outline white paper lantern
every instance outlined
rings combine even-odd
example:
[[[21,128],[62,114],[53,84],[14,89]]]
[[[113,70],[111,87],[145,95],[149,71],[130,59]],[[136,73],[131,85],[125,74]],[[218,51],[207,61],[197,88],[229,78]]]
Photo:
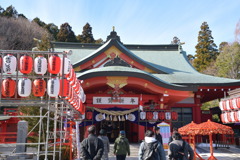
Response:
[[[15,72],[16,70],[17,62],[16,57],[10,54],[9,54],[5,56],[4,55],[3,62],[3,71],[8,74],[11,74]]]
[[[47,87],[47,92],[50,97],[57,97],[59,93],[60,89],[60,83],[58,78],[56,77],[57,78],[52,78],[48,80]]]
[[[224,119],[225,123],[229,123],[228,114],[226,111],[224,114]]]
[[[86,96],[82,87],[80,85],[80,98],[82,101],[82,103],[85,103],[86,99]]]
[[[158,112],[154,111],[153,114],[153,120],[158,120]]]
[[[237,103],[237,99],[235,98],[232,99],[232,104],[234,109],[238,109]]]
[[[43,75],[46,73],[47,69],[47,62],[46,58],[42,56],[39,56],[35,58],[34,61],[34,70],[36,74]]]
[[[169,112],[165,112],[165,116],[166,120],[171,120],[171,113]]]
[[[238,122],[240,122],[240,110],[237,111]]]
[[[143,120],[147,119],[146,118],[146,112],[140,112],[140,118]]]
[[[223,103],[225,102],[221,101],[219,102],[219,106],[222,112],[224,110],[223,105]]]
[[[64,75],[69,74],[69,73],[72,68],[70,60],[66,57],[64,58],[65,59],[61,58],[61,65],[60,72],[62,76],[62,72]],[[64,67],[63,64],[63,60],[65,60],[64,63]]]
[[[22,97],[28,97],[31,93],[32,84],[31,80],[27,78],[22,78],[24,79],[20,79],[18,82],[18,95]]]
[[[235,122],[234,113],[235,112],[230,112],[230,116],[231,122]]]
[[[226,108],[228,111],[231,110],[230,105],[230,100],[226,100]]]

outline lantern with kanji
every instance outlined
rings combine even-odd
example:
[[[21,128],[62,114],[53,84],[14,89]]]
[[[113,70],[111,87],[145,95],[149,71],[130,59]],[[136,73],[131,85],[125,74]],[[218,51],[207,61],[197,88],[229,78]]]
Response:
[[[57,55],[54,55],[50,56],[50,57],[48,61],[48,71],[52,74],[58,74],[60,71],[61,64],[61,60],[59,56]]]
[[[59,93],[60,89],[60,83],[58,78],[56,77],[54,78],[52,78],[48,80],[47,87],[47,92],[50,97],[57,97]]]
[[[61,63],[60,72],[62,76],[62,72],[64,75],[69,74],[69,73],[72,68],[70,60],[66,57],[65,58],[61,58]]]
[[[91,120],[93,115],[94,114],[90,111],[87,111],[86,115],[86,119],[89,120]]]
[[[31,73],[33,64],[33,60],[31,56],[27,55],[24,55],[20,57],[19,64],[19,71],[24,74],[28,74]]]
[[[166,120],[171,120],[171,113],[169,112],[165,112],[165,116]]]
[[[36,97],[40,97],[44,96],[46,89],[46,84],[45,80],[41,79],[35,79],[33,82],[32,91],[34,96]]]
[[[227,111],[231,110],[230,105],[230,99],[228,100],[226,100],[226,110],[229,110]]]
[[[151,112],[147,112],[146,114],[147,120],[152,120],[153,118],[153,113]]]
[[[34,59],[34,70],[36,74],[43,75],[46,73],[47,69],[47,59],[44,57],[40,55],[38,56]]]
[[[158,120],[158,112],[154,111],[153,114],[153,120]]]
[[[68,80],[66,79],[62,80],[61,78],[60,81],[60,89],[59,96],[64,97],[68,96],[70,91],[70,85]]]
[[[220,101],[219,106],[222,111],[224,110],[225,112],[227,110],[226,106],[226,102],[227,101],[224,100]]]
[[[174,111],[172,112],[171,113],[172,120],[177,120],[178,118],[178,113]]]
[[[5,97],[10,97],[14,96],[16,88],[16,82],[10,78],[6,78],[8,79],[4,79],[2,83],[2,95]]]
[[[140,112],[140,119],[145,120],[146,118],[146,112]]]
[[[232,110],[230,113],[230,118],[231,122],[235,122],[234,113]]]
[[[237,107],[240,108],[240,97],[239,97],[237,98],[236,99]]]
[[[23,78],[19,80],[18,83],[18,95],[22,97],[27,97],[31,94],[32,84],[31,80],[27,78]]]
[[[158,116],[160,120],[164,120],[165,118],[165,113],[164,112],[160,112],[159,111]]]
[[[16,57],[10,54],[9,54],[5,56],[4,55],[3,62],[3,71],[8,74],[11,74],[15,72],[16,70],[17,62]]]

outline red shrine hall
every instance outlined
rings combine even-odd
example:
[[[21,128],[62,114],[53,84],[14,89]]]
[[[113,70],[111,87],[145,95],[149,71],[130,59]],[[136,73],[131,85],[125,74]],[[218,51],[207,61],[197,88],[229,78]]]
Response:
[[[108,37],[104,44],[91,44],[52,42],[54,46],[55,51],[60,51],[72,50],[72,54],[70,58],[78,79],[82,80],[82,87],[86,95],[86,102],[83,104],[86,108],[84,118],[80,128],[82,141],[86,130],[89,125],[95,124],[98,130],[105,128],[111,141],[115,140],[118,135],[120,130],[125,130],[128,138],[130,142],[137,142],[143,139],[145,130],[157,125],[161,123],[169,125],[171,130],[174,126],[178,128],[193,121],[196,123],[200,123],[206,120],[201,110],[202,103],[217,99],[223,98],[229,90],[238,88],[240,84],[239,80],[216,77],[197,72],[191,65],[181,45],[175,44],[153,45],[146,45],[140,44],[132,45],[122,43],[117,33],[113,30]]]
[[[88,125],[95,124],[99,128],[107,128],[109,139],[114,139],[118,136],[119,130],[125,130],[130,142],[137,142],[143,139],[145,130],[153,127],[162,122],[169,124],[171,129],[174,127],[178,128],[193,121],[198,124],[206,120],[202,114],[201,109],[202,103],[207,102],[211,100],[223,98],[229,90],[233,90],[239,86],[240,81],[238,80],[216,77],[199,73],[192,67],[187,58],[186,54],[181,45],[174,44],[164,45],[133,45],[123,44],[115,31],[112,31],[104,44],[87,44],[54,42],[56,52],[71,49],[73,52],[71,59],[73,63],[73,67],[77,74],[78,79],[83,80],[82,86],[87,98],[85,103],[86,109],[85,119],[82,123],[81,129],[83,134]]]

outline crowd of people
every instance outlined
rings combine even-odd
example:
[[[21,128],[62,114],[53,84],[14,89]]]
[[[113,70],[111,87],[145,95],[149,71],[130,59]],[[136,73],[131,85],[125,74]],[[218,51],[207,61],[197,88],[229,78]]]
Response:
[[[169,160],[193,160],[194,153],[191,147],[187,142],[183,140],[181,135],[174,127],[172,134],[169,138],[169,144],[168,142],[169,147],[167,157],[166,156],[163,146],[162,136],[161,136],[159,127],[154,127],[154,131],[146,130],[144,139],[141,143],[139,149],[139,160],[164,160],[168,159]],[[109,159],[108,155],[110,150],[110,143],[107,135],[107,131],[105,129],[101,129],[98,137],[96,134],[96,127],[93,125],[88,128],[88,137],[83,140],[81,144],[81,153],[83,160],[107,160]],[[126,133],[123,129],[119,133],[119,137],[115,139],[114,145],[113,152],[116,157],[116,160],[125,160],[126,156],[130,156],[130,148],[128,139],[126,137]]]

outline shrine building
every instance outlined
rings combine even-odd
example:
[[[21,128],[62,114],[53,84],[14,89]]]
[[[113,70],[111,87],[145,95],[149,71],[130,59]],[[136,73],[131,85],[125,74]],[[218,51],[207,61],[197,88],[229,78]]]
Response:
[[[103,128],[107,129],[109,138],[112,140],[117,137],[120,130],[125,130],[128,139],[132,142],[137,142],[143,139],[145,130],[153,127],[162,122],[169,124],[171,129],[174,127],[178,128],[193,121],[199,123],[203,122],[201,109],[202,103],[221,98],[227,95],[228,91],[238,88],[240,84],[239,80],[216,77],[200,73],[193,68],[189,62],[185,52],[180,45],[174,44],[151,45],[137,44],[133,45],[122,42],[116,32],[113,30],[108,37],[104,44],[92,44],[53,42],[55,51],[61,51],[72,50],[72,54],[70,57],[74,69],[77,73],[78,79],[83,81],[82,86],[86,95],[86,101],[83,105],[86,107],[85,118],[81,125],[82,134],[86,129],[86,127],[92,124],[96,125],[98,129]]]

